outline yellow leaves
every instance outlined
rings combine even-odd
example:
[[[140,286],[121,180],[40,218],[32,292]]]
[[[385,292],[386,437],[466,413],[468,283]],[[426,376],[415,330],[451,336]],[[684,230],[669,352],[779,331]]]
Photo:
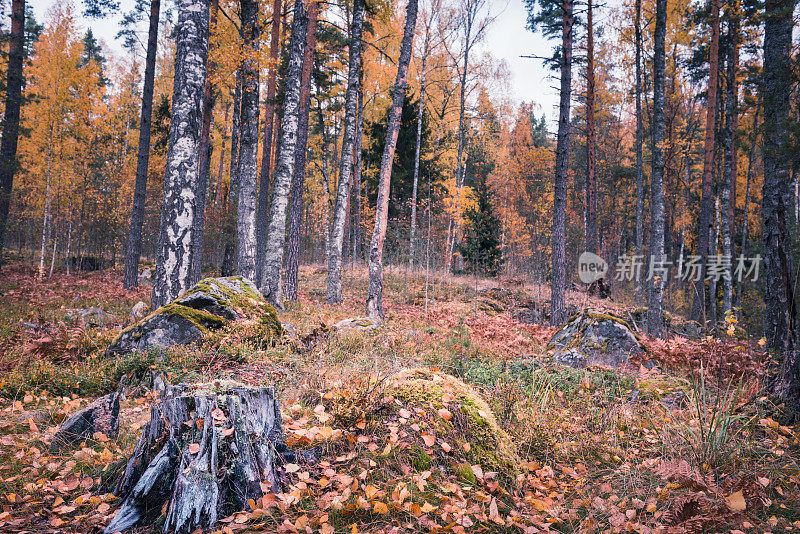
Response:
[[[293,473],[298,472],[300,468],[299,465],[293,463],[289,463],[284,466],[285,471],[288,473]]]
[[[438,413],[440,417],[446,421],[450,421],[452,418],[452,414],[449,410],[445,408],[442,408],[436,411]]]
[[[434,444],[436,439],[434,435],[428,433],[424,433],[421,437],[422,437],[423,441],[427,447],[432,447]]]
[[[388,507],[385,503],[378,501],[377,501],[373,503],[373,512],[380,514],[388,514]]]
[[[737,512],[741,512],[745,510],[747,506],[743,494],[744,493],[740,490],[733,493],[726,498],[726,503],[728,507],[731,511]]]
[[[372,499],[379,491],[379,489],[375,486],[371,484],[364,487],[364,491],[366,496],[368,499]]]

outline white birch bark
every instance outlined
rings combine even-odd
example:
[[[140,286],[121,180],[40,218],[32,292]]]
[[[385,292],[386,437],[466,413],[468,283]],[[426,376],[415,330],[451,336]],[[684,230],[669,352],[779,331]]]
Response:
[[[173,300],[189,287],[191,271],[191,252],[192,234],[196,212],[196,190],[198,182],[200,139],[202,119],[202,98],[206,72],[209,17],[209,0],[177,0],[178,17],[173,100],[159,237],[156,252],[156,265],[150,309],[155,309]]]

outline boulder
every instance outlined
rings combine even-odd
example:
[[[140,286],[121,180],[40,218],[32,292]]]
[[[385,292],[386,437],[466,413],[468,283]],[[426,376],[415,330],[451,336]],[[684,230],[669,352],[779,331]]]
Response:
[[[68,418],[54,436],[50,445],[50,454],[56,454],[66,449],[77,446],[83,441],[90,438],[99,432],[111,438],[116,437],[119,427],[119,414],[120,406],[118,393],[113,393],[97,399]]]
[[[548,350],[554,351],[554,360],[569,366],[581,368],[593,364],[616,367],[626,364],[632,355],[643,353],[644,349],[626,321],[612,315],[591,310],[586,310],[575,315],[553,336],[548,345]]]
[[[378,322],[368,317],[359,317],[355,318],[345,319],[334,324],[334,328],[337,330],[372,330],[376,329],[380,326]]]
[[[83,309],[75,309],[67,313],[66,318],[73,321],[91,326],[103,326],[116,323],[117,321],[115,316],[101,309],[94,307]]]
[[[259,318],[269,336],[276,338],[282,335],[282,327],[273,308],[269,305],[252,282],[241,277],[205,278],[172,302],[154,311],[133,325],[123,330],[106,351],[106,356],[112,356],[159,347],[163,348],[176,345],[183,345],[198,341],[207,333],[220,329],[240,319]]]
[[[130,314],[130,318],[132,322],[137,322],[146,316],[146,310],[148,309],[148,305],[142,301],[138,301],[133,307]]]
[[[150,268],[146,268],[138,275],[138,279],[139,283],[145,283],[143,282],[152,283],[152,271]]]

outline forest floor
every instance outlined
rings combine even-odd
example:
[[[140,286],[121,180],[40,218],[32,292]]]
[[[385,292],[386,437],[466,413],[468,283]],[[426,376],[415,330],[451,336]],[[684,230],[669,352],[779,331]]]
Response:
[[[339,330],[330,327],[337,321],[362,315],[367,276],[363,268],[345,269],[345,304],[325,306],[325,269],[302,267],[299,300],[279,316],[292,332],[276,344],[228,343],[113,359],[103,359],[103,350],[127,322],[134,303],[149,300],[149,285],[133,292],[122,290],[120,273],[59,274],[38,284],[33,266],[11,263],[0,280],[0,532],[96,532],[107,524],[118,506],[109,488],[150,414],[152,375],[161,371],[173,382],[233,378],[247,383],[274,385],[282,402],[287,444],[293,448],[322,447],[322,460],[314,465],[286,465],[289,481],[283,493],[267,496],[219,524],[220,532],[549,532],[800,532],[800,428],[781,425],[759,395],[765,356],[754,339],[641,338],[649,353],[623,369],[593,368],[577,370],[552,363],[546,345],[555,328],[518,322],[514,317],[520,309],[543,308],[549,292],[536,286],[454,277],[437,286],[435,301],[425,298],[425,275],[387,272],[384,288],[388,322],[377,330]],[[62,419],[96,397],[124,386],[119,437],[96,435],[75,452],[50,456],[47,446]],[[113,314],[115,323],[100,327],[77,326],[66,317],[70,310],[95,306]],[[633,317],[632,307],[573,292],[567,303]]]

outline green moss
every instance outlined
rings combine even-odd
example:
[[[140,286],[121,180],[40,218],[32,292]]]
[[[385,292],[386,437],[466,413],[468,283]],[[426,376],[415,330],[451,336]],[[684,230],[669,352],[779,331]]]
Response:
[[[459,481],[465,482],[471,485],[475,485],[477,481],[474,473],[470,464],[466,462],[462,462],[453,465],[453,469]]]
[[[659,400],[664,396],[678,390],[682,390],[688,393],[691,389],[691,384],[687,379],[675,377],[673,378],[661,378],[642,380],[638,384],[641,400]]]
[[[415,445],[410,448],[409,452],[412,465],[417,472],[422,472],[430,469],[432,464],[431,458],[423,449]]]
[[[201,330],[202,332],[206,332],[210,329],[220,328],[226,324],[226,320],[221,317],[211,313],[182,305],[174,303],[170,303],[157,310],[161,314],[171,316],[177,316],[186,319]]]

